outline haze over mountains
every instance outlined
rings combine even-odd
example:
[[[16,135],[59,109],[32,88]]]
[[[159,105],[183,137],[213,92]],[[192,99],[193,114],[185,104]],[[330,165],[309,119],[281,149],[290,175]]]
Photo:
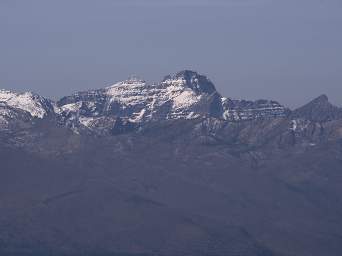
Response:
[[[302,107],[292,111],[273,100],[235,100],[220,94],[208,78],[193,71],[186,70],[166,77],[158,84],[150,84],[138,79],[130,79],[102,89],[78,92],[54,102],[32,93],[18,93],[0,90],[0,255],[218,255],[299,256],[342,255],[342,187],[342,109],[331,104],[325,95],[320,96]]]

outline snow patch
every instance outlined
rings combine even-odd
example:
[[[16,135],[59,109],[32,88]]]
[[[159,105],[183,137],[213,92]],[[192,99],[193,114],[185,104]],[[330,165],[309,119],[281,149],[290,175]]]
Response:
[[[173,98],[173,104],[175,108],[187,108],[195,104],[201,100],[201,96],[198,96],[190,90],[187,90],[181,93],[177,96]]]
[[[295,131],[297,130],[298,125],[296,120],[292,120],[291,122],[291,126],[290,130]]]
[[[75,102],[77,103],[72,103],[64,105],[61,108],[60,106],[61,111],[66,112],[75,112],[79,111],[80,107],[81,109],[82,103],[83,102]]]
[[[91,117],[80,117],[79,120],[80,123],[85,126],[89,128],[94,121],[95,119]]]
[[[14,93],[10,91],[4,90],[0,90],[0,102],[4,102],[5,103],[9,106],[16,108],[21,109],[30,113],[32,117],[43,118],[47,113],[45,109],[42,104],[40,97],[30,92],[20,93]]]

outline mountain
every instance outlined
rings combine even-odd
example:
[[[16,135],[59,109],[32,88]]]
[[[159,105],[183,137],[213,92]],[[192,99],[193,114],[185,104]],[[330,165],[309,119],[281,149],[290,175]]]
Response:
[[[30,92],[22,93],[17,93],[6,90],[0,90],[0,130],[3,129],[13,130],[23,127],[28,127],[32,123],[34,119],[41,119],[49,117],[55,115],[55,111],[54,109],[53,102],[38,95]]]
[[[196,256],[200,255],[279,256],[339,256],[342,252],[342,187],[342,120],[339,107],[333,106],[324,95],[296,110],[292,111],[273,100],[246,101],[223,97],[208,78],[192,71],[184,71],[165,77],[159,84],[149,84],[142,80],[133,78],[102,89],[79,92],[54,102],[32,93],[15,93],[1,90],[0,112],[0,255],[67,255],[119,255]]]
[[[298,109],[293,112],[293,117],[298,117],[317,122],[324,122],[333,120],[338,119],[342,119],[342,108],[337,107],[331,104],[329,101],[328,97],[326,95],[322,95],[320,96],[304,106]]]
[[[88,130],[100,134],[109,134],[118,124],[123,125],[127,128],[136,127],[147,122],[175,119],[190,119],[212,117],[231,121],[250,120],[271,117],[283,117],[288,114],[288,110],[277,102],[265,100],[252,101],[238,100],[222,97],[208,78],[193,71],[185,70],[172,76],[168,75],[158,84],[149,84],[143,80],[132,78],[102,89],[79,92],[62,98],[55,103],[36,94],[30,92],[24,93],[16,93],[4,90],[0,90],[0,104],[27,112],[34,118],[43,118],[49,116],[57,116],[66,126],[71,127],[75,130]]]
[[[260,100],[255,102],[234,100],[222,97],[217,91],[214,85],[208,78],[193,71],[186,70],[178,73],[173,76],[166,76],[160,84],[147,84],[145,81],[133,78],[113,85],[104,89],[94,90],[75,93],[74,95],[65,97],[57,102],[60,112],[66,123],[73,127],[77,127],[84,126],[94,131],[99,132],[100,127],[108,129],[108,125],[112,127],[118,117],[128,122],[138,124],[145,123],[151,121],[157,121],[173,119],[191,119],[203,117],[212,117],[221,118],[227,120],[249,120],[257,118],[285,116],[287,112],[285,108],[275,101]]]
[[[6,105],[13,108],[20,109],[29,113],[33,117],[38,118],[42,118],[54,112],[54,109],[51,101],[44,98],[36,94],[30,92],[20,93],[16,93],[6,90],[0,90],[0,101],[2,105]]]

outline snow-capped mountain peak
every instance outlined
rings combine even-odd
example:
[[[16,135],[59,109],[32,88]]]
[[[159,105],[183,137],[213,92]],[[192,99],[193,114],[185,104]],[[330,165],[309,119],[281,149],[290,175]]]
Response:
[[[110,103],[115,102],[121,103],[124,106],[130,106],[139,104],[143,104],[147,100],[152,89],[152,86],[147,85],[146,81],[139,79],[132,78],[127,80],[119,82],[111,86],[105,88],[104,94],[107,98],[108,102],[108,107],[110,107]]]
[[[186,87],[192,90],[198,94],[204,93],[209,94],[216,92],[216,89],[213,83],[205,76],[201,75],[194,71],[186,70],[179,72],[173,76],[170,75],[165,77],[163,81],[162,80],[162,85],[167,86],[173,85],[174,86],[181,86]]]
[[[9,106],[15,108],[28,112],[33,117],[42,118],[48,114],[48,113],[53,112],[53,107],[50,101],[38,95],[31,92],[19,93],[12,92],[8,90],[0,90],[0,102]]]
[[[140,123],[145,121],[182,118],[187,119],[195,118],[209,114],[214,108],[220,108],[220,104],[213,107],[213,105],[220,101],[220,97],[212,83],[204,76],[192,71],[182,71],[173,76],[169,76],[158,84],[150,84],[141,79],[133,78],[113,84],[114,85],[101,89],[84,92],[80,92],[62,99],[56,104],[61,108],[61,113],[66,119],[80,120],[83,125],[89,126],[95,119],[98,120],[104,117],[122,118],[134,123]]]

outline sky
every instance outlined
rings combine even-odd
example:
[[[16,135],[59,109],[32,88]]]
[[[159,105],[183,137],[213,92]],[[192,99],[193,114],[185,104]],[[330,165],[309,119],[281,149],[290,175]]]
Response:
[[[186,69],[194,70],[209,77],[223,96],[242,99],[274,99],[287,106],[295,108],[322,94],[327,94],[334,104],[342,106],[342,0],[157,0],[0,0],[0,88],[22,91],[33,91],[50,98],[56,99],[80,90],[105,87],[125,79],[134,74],[150,82],[159,82],[164,76]]]

